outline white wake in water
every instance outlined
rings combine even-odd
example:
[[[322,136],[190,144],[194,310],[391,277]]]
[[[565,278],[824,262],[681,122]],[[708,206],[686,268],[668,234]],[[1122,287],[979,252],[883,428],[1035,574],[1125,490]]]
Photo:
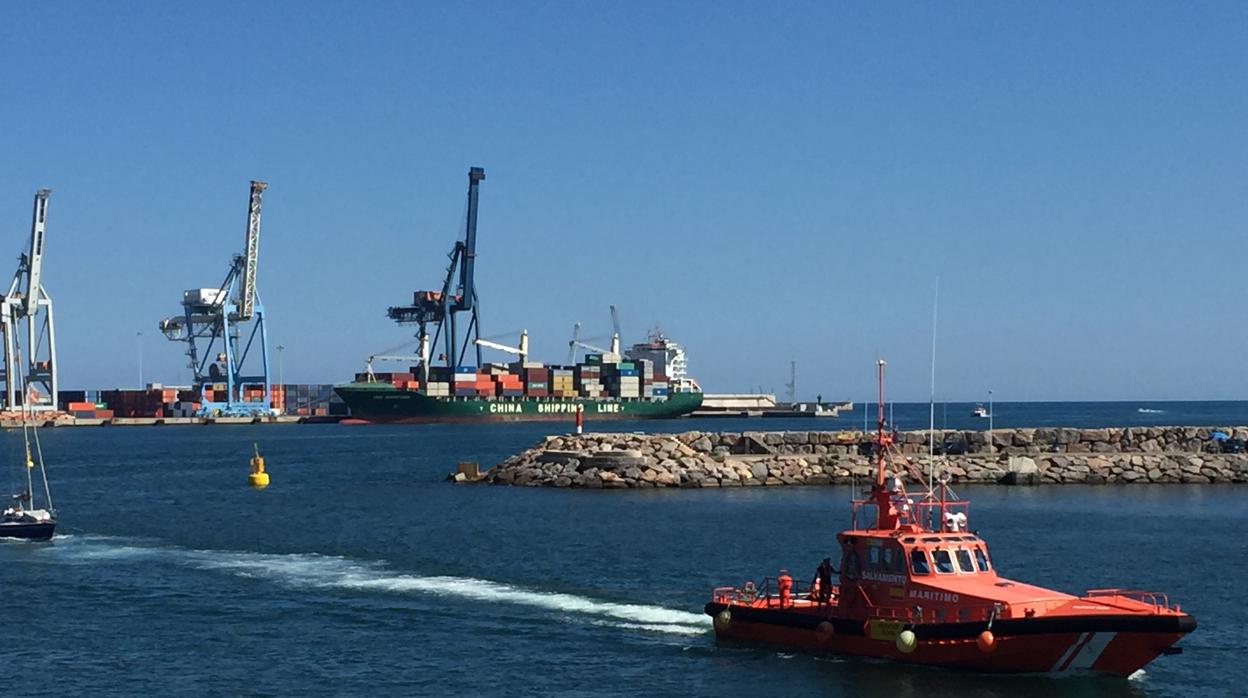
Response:
[[[599,619],[591,623],[619,628],[685,635],[703,634],[709,630],[709,618],[703,615],[654,605],[613,602],[567,593],[542,591],[488,580],[440,575],[428,576],[398,573],[381,563],[354,561],[341,557],[312,554],[272,554],[189,549],[141,545],[122,539],[92,536],[65,537],[58,540],[58,548],[85,562],[163,558],[198,569],[223,572],[242,577],[267,579],[295,587],[328,588],[412,595],[433,595],[488,603],[522,606]]]

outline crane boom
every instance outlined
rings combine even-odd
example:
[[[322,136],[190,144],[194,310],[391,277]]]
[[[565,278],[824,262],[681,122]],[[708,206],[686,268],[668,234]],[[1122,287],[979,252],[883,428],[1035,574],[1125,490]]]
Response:
[[[526,361],[528,356],[528,340],[527,329],[521,333],[518,347],[513,347],[487,340],[478,338],[474,342],[476,345],[518,355],[522,363]]]
[[[37,191],[34,200],[30,247],[26,261],[27,265],[26,286],[23,297],[23,310],[29,316],[36,312],[41,291],[41,272],[48,201],[51,190],[44,188]]]
[[[243,261],[243,269],[242,282],[239,294],[238,314],[240,319],[247,320],[253,316],[254,311],[259,239],[262,197],[263,191],[269,186],[266,182],[252,180],[251,184],[248,211],[245,251]]]
[[[468,174],[469,180],[468,204],[465,241],[463,253],[460,260],[460,280],[462,291],[462,299],[458,306],[462,310],[472,310],[475,299],[474,289],[475,283],[475,256],[478,199],[478,185],[485,177],[484,169],[480,167],[471,167]]]

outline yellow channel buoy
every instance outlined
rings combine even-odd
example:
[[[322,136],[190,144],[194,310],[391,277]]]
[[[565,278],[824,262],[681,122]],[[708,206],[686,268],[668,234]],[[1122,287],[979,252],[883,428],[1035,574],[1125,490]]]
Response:
[[[250,485],[257,488],[267,487],[270,482],[270,476],[265,470],[264,460],[258,450],[258,445],[253,443],[254,454],[250,461],[251,469],[249,480]]]

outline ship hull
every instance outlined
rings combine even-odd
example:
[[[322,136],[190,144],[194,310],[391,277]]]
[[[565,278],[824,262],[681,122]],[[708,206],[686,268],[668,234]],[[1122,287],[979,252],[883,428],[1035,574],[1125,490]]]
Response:
[[[0,538],[19,539],[38,541],[44,541],[49,540],[53,537],[56,524],[56,521],[22,522],[9,522],[0,523]]]
[[[701,405],[702,393],[674,393],[665,400],[563,398],[548,398],[430,397],[414,391],[402,390],[383,383],[353,383],[334,387],[335,391],[350,409],[353,417],[377,423],[409,423],[573,421],[579,405],[585,421],[655,419],[671,419],[689,414]]]
[[[712,602],[706,605],[706,613],[714,618],[726,610],[730,620],[715,622],[716,638],[777,646],[818,653],[860,656],[990,673],[1032,673],[1041,674],[1096,673],[1127,677],[1160,655],[1175,652],[1170,647],[1196,627],[1190,616],[1073,616],[1038,619],[998,620],[991,628],[997,642],[990,652],[979,648],[975,638],[989,626],[985,623],[909,624],[919,641],[911,653],[902,653],[892,639],[872,639],[862,620],[835,618],[830,615],[743,607]]]

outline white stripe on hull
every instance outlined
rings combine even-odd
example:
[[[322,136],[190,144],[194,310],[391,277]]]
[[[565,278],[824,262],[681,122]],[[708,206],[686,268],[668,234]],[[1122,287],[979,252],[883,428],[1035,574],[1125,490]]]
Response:
[[[1050,671],[1058,673],[1090,669],[1100,656],[1108,645],[1116,636],[1117,632],[1105,632],[1099,633],[1090,632],[1080,634],[1067,650],[1055,664]]]

